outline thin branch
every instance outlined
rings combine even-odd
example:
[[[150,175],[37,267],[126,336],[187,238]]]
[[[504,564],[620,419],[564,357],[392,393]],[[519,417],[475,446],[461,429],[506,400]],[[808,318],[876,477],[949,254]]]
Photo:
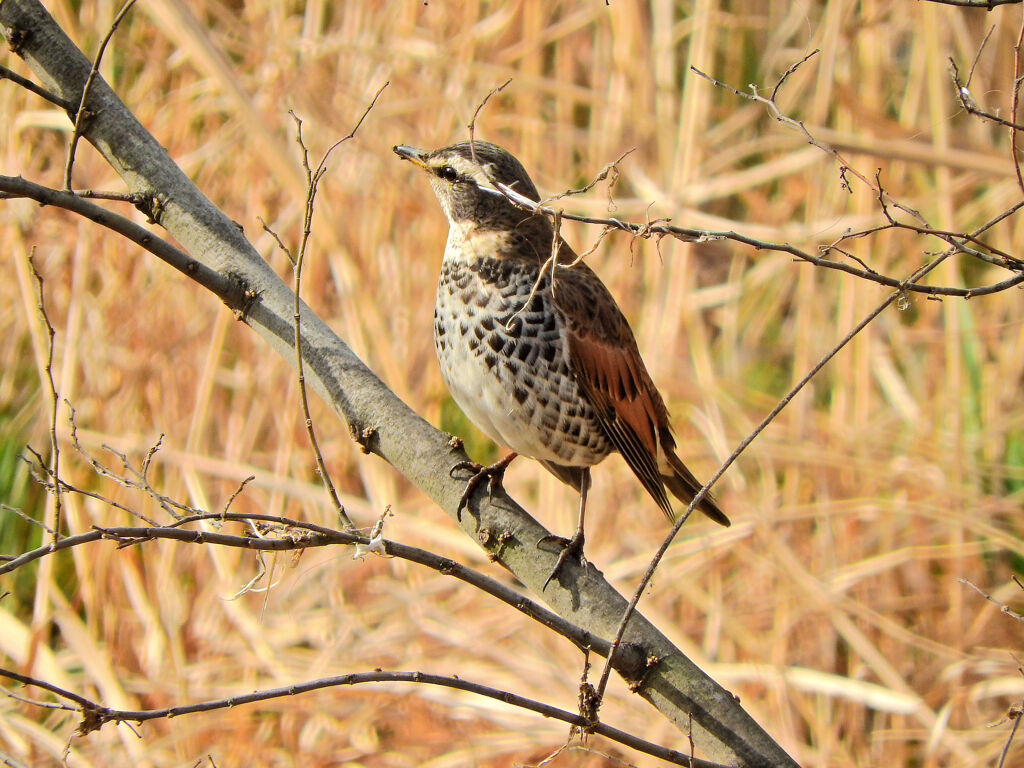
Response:
[[[622,618],[612,644],[613,655],[621,642],[628,624],[645,590],[673,539],[692,512],[707,494],[709,490],[753,441],[777,416],[814,376],[858,334],[904,293],[898,289],[889,295],[815,364],[808,372],[779,402],[753,431],[744,438],[733,452],[696,494],[683,514],[678,518],[651,561]],[[922,277],[934,269],[953,253],[949,250],[916,270],[905,280],[908,284]],[[603,699],[612,667],[606,663],[602,671],[596,694],[599,703]]]
[[[951,74],[954,83],[956,95],[962,109],[969,113],[1002,126],[1007,127],[1015,131],[1024,130],[1024,126],[1016,123],[1016,118],[1008,120],[981,109],[974,100],[967,83],[961,83],[959,70],[954,60],[949,58]]]
[[[73,168],[78,142],[83,130],[83,122],[87,114],[86,105],[92,85],[97,75],[106,47],[123,18],[134,4],[136,0],[127,0],[115,17],[97,52],[90,72],[82,90],[81,97],[74,119],[73,133],[70,140],[64,173],[64,188],[66,192],[71,190]]]
[[[590,191],[595,185],[608,178],[610,173],[612,176],[609,186],[609,198],[611,201],[611,195],[610,191],[617,183],[619,176],[618,164],[622,162],[629,155],[636,151],[635,146],[622,153],[617,159],[606,164],[600,172],[595,176],[583,187],[567,190],[541,201],[541,205],[545,205],[549,202],[571,196],[583,194]]]
[[[52,487],[54,502],[54,518],[52,530],[52,542],[59,540],[62,520],[62,491],[60,481],[60,448],[56,430],[57,414],[59,403],[59,397],[55,384],[53,373],[55,331],[47,313],[45,303],[44,281],[34,261],[34,249],[31,250],[27,258],[30,269],[37,286],[37,309],[46,329],[47,337],[46,357],[44,365],[45,380],[48,386],[49,404],[49,433],[51,453],[49,464],[45,470],[54,480]]]
[[[1022,717],[1022,711],[1024,711],[1024,702],[1016,709],[1016,716],[1013,717],[1013,725],[1002,749],[997,763],[996,768],[1004,768],[1005,762],[1011,745],[1019,728]]]
[[[969,70],[966,85],[969,87],[983,52],[996,28],[995,25],[990,25],[986,34],[978,48]]]
[[[253,297],[246,294],[244,287],[239,280],[210,268],[155,234],[127,218],[86,200],[73,193],[40,185],[22,178],[0,175],[0,193],[6,193],[13,198],[30,198],[45,206],[54,206],[80,215],[130,240],[216,295],[230,308],[242,313]]]
[[[476,108],[470,122],[467,126],[469,134],[471,157],[474,164],[478,165],[475,149],[475,128],[477,119],[480,113],[492,97],[506,88],[512,82],[512,78],[508,78],[500,85],[490,90],[486,96],[482,99]]]
[[[1001,612],[1020,622],[1024,622],[1024,616],[1014,611],[1006,604],[1000,602],[993,597],[965,578],[960,577],[956,580],[972,588],[987,600],[998,606]]]
[[[1024,272],[1020,272],[1007,280],[971,288],[910,283],[867,269],[860,269],[854,266],[815,255],[787,243],[761,240],[732,231],[720,231],[686,228],[663,223],[639,224],[612,218],[600,218],[560,212],[531,200],[512,188],[499,183],[496,188],[514,203],[526,209],[553,217],[558,212],[563,219],[600,225],[626,232],[634,236],[669,235],[688,242],[703,242],[715,240],[728,240],[744,244],[756,249],[787,253],[810,264],[839,271],[892,288],[899,288],[907,292],[925,294],[931,296],[946,296],[968,298],[1000,292],[1024,282]],[[970,238],[990,228],[994,222],[988,222],[972,233],[957,233],[947,236],[942,232],[926,227],[896,223],[896,227],[936,236],[947,242],[954,237]],[[1019,202],[997,216],[995,221],[1003,219],[1024,207],[1024,202]],[[846,233],[838,242],[858,234]],[[1006,269],[1014,265],[998,264]],[[890,223],[881,228],[894,228]],[[957,244],[958,249],[963,249],[962,244]]]
[[[864,175],[859,172],[833,147],[817,139],[809,130],[803,122],[783,114],[775,102],[759,94],[756,87],[752,84],[750,93],[740,91],[691,66],[691,70],[716,86],[732,93],[737,96],[763,105],[774,120],[801,133],[808,143],[820,149],[834,159],[840,167],[844,168],[846,173],[853,175],[877,194],[884,194],[883,190],[872,184]],[[920,213],[896,200],[886,196],[889,204],[903,211],[912,217],[926,224]]]
[[[304,213],[304,224],[298,253],[293,262],[294,284],[293,322],[297,377],[299,385],[300,401],[306,429],[314,454],[319,474],[338,516],[349,529],[355,527],[345,511],[326,466],[319,445],[309,407],[303,360],[301,328],[301,275],[311,235],[315,200],[319,183],[326,172],[326,163],[333,151],[353,138],[389,83],[385,82],[378,90],[348,135],[338,140],[325,151],[315,171],[311,171],[308,162],[308,152],[302,137],[302,123],[295,113],[291,113],[296,123],[296,139],[302,151],[302,161],[307,180],[307,195]]]
[[[337,545],[361,545],[364,551],[373,546],[370,537],[284,517],[264,514],[219,512],[192,515],[165,526],[117,526],[105,527],[93,526],[92,530],[64,537],[57,542],[44,545],[0,563],[0,575],[9,573],[55,552],[101,540],[117,541],[120,547],[139,545],[151,540],[164,539],[191,544],[208,544],[257,551],[293,551]],[[457,579],[488,594],[572,642],[578,648],[607,658],[611,644],[561,617],[540,604],[483,573],[429,551],[381,538],[379,547],[385,555],[402,559]],[[228,534],[212,531],[187,529],[182,526],[206,520],[226,522],[261,523],[265,532],[276,530],[277,537]],[[617,652],[614,666],[629,679],[636,679],[644,668],[645,660],[639,649],[628,647]]]
[[[327,688],[372,683],[409,683],[440,686],[472,693],[576,726],[586,726],[585,719],[574,713],[516,694],[455,677],[416,672],[388,671],[379,670],[326,677],[311,681],[188,705],[151,710],[121,710],[111,709],[52,684],[0,667],[0,675],[24,684],[39,687],[79,705],[83,716],[78,732],[83,735],[98,729],[108,722],[142,722],[222,709],[301,694]],[[674,764],[696,768],[723,768],[720,764],[692,758],[688,755],[641,739],[627,732],[597,723],[592,731],[608,739]]]
[[[27,90],[39,96],[45,100],[69,112],[74,109],[74,105],[62,99],[55,94],[16,73],[4,66],[0,65],[0,79],[6,79]]]
[[[31,525],[39,527],[51,535],[52,538],[56,538],[54,531],[51,527],[47,526],[44,521],[38,520],[28,515],[18,508],[10,506],[6,504],[0,503],[0,510],[12,513]],[[7,557],[8,560],[12,558]]]
[[[1024,49],[1024,17],[1022,17],[1017,40],[1014,49],[1014,72],[1013,93],[1011,103],[1011,116],[1014,127],[1018,124],[1021,85],[1022,81],[1021,67],[1022,49]],[[1024,196],[1024,177],[1021,170],[1018,152],[1019,129],[1015,128],[1011,129],[1010,138],[1011,160],[1013,164],[1019,189]]]
[[[802,59],[792,64],[782,75],[777,82],[773,89],[770,100],[774,102],[781,88],[790,75],[794,73],[798,68],[820,52],[820,49],[814,49]]]
[[[78,441],[74,410],[69,403],[70,413],[69,420],[71,427],[70,438],[73,446],[92,468],[97,475],[111,480],[126,488],[143,492],[153,500],[173,519],[182,519],[182,512],[186,515],[201,513],[202,511],[162,494],[149,483],[147,476],[150,463],[162,443],[162,434],[148,451],[140,470],[136,470],[131,464],[126,455],[106,445],[102,447],[119,458],[124,474],[117,474],[103,465],[82,446]],[[67,489],[97,498],[115,507],[122,509],[151,524],[157,525],[141,514],[105,497],[78,489],[66,484]]]

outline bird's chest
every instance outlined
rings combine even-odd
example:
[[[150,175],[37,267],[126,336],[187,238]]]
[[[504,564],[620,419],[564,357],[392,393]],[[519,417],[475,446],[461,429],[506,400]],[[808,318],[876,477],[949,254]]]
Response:
[[[580,445],[588,449],[594,425],[593,412],[583,400],[572,375],[563,319],[551,301],[549,280],[545,278],[537,285],[538,269],[498,259],[480,260],[471,266],[446,257],[439,277],[435,307],[434,340],[443,378],[457,404],[476,425],[490,437],[527,456],[575,464]],[[568,430],[580,439],[558,437]]]
[[[491,390],[511,391],[518,387],[538,388],[537,376],[569,374],[563,322],[551,304],[546,281],[534,290],[538,272],[494,259],[472,268],[456,261],[445,259],[438,282],[434,321],[435,347],[445,380],[456,399],[477,399]]]

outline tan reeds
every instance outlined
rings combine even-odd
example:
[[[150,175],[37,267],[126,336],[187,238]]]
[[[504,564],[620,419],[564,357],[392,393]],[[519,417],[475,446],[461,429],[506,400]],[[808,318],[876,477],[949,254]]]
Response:
[[[974,70],[974,97],[1007,114],[1018,11],[971,12],[925,3],[673,3],[377,3],[241,4],[145,0],[115,35],[102,71],[135,114],[283,274],[289,268],[257,217],[294,243],[305,196],[289,108],[299,113],[314,153],[347,132],[383,81],[391,83],[357,139],[339,150],[320,192],[303,296],[398,394],[431,421],[464,433],[477,459],[490,449],[453,416],[433,360],[430,311],[446,225],[426,185],[390,153],[392,143],[436,146],[461,138],[480,98],[509,76],[514,80],[480,115],[477,134],[513,149],[546,194],[579,185],[628,148],[612,216],[637,221],[668,215],[676,225],[734,230],[811,249],[883,217],[869,189],[842,190],[835,162],[749,104],[691,73],[690,64],[741,89],[755,80],[767,94],[785,69],[815,48],[821,52],[787,78],[778,103],[870,177],[880,168],[885,189],[941,227],[970,230],[1019,198],[1005,133],[959,112],[946,68],[950,55],[967,71],[990,24],[996,27]],[[729,471],[716,493],[736,523],[726,531],[694,520],[666,559],[640,609],[734,693],[803,766],[993,764],[1010,726],[989,729],[1024,692],[1016,667],[1021,627],[956,580],[966,578],[1005,602],[1021,598],[1009,578],[1020,556],[1024,445],[1020,390],[1024,352],[1018,291],[969,300],[912,298],[906,311],[888,310],[830,364]],[[342,548],[267,559],[273,587],[230,599],[258,570],[252,554],[161,541],[123,550],[102,542],[48,559],[0,603],[0,655],[9,663],[114,706],[162,707],[373,667],[451,673],[574,709],[581,658],[570,646],[485,596],[398,560],[352,560]],[[99,456],[104,442],[138,459],[165,432],[152,476],[164,493],[216,511],[247,474],[257,476],[233,507],[333,523],[305,440],[292,371],[198,287],[98,227],[23,201],[0,201],[4,275],[0,288],[0,438],[44,448],[47,420],[36,364],[45,343],[26,280],[25,256],[34,245],[57,335],[57,387],[75,406],[83,444]],[[615,233],[589,259],[618,297],[673,414],[683,457],[705,477],[796,380],[889,290],[731,243],[636,242]],[[193,765],[211,755],[218,765],[505,765],[542,758],[564,740],[564,728],[460,693],[400,685],[320,693],[143,725],[141,741],[122,725],[72,740],[70,765]],[[503,578],[430,502],[381,461],[363,455],[319,401],[312,402],[323,450],[350,516],[367,526],[392,504],[386,535],[447,554]],[[629,593],[665,529],[661,516],[616,457],[596,469],[587,555]],[[59,185],[67,121],[36,98],[0,81],[3,172]],[[75,723],[10,699],[0,699],[0,751],[33,765],[57,759]],[[555,530],[569,532],[575,514],[574,494],[526,461],[509,473],[507,488]],[[880,271],[903,278],[942,244],[889,231],[843,246]],[[616,681],[600,715],[610,723],[686,750],[685,740]],[[90,56],[115,11],[107,4],[50,2],[51,11]],[[158,517],[154,504],[101,481],[65,445],[64,476]],[[65,513],[72,529],[132,522],[111,507],[67,495]],[[954,257],[933,278],[944,285],[995,282],[1002,272]],[[84,145],[76,165],[76,187],[120,190],[114,174]],[[562,202],[568,210],[608,215],[602,188]],[[990,242],[1013,253],[1023,240],[1019,217],[997,227]],[[565,235],[584,250],[599,233],[565,221]],[[587,754],[564,753],[555,765],[614,765]],[[3,516],[0,528],[13,547],[26,526]],[[24,491],[12,502],[42,510],[39,492]]]

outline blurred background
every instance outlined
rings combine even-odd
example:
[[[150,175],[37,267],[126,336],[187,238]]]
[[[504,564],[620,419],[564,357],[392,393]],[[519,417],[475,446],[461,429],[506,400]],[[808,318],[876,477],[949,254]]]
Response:
[[[351,129],[378,89],[390,82],[356,138],[334,153],[319,195],[303,297],[402,398],[433,423],[463,436],[478,461],[498,455],[455,409],[438,375],[431,339],[433,296],[447,225],[424,179],[390,152],[396,142],[431,148],[465,138],[474,111],[491,88],[512,79],[478,116],[476,136],[504,145],[522,160],[544,195],[580,186],[629,149],[610,203],[606,184],[561,202],[569,212],[728,230],[813,251],[848,230],[886,223],[872,192],[821,151],[755,105],[693,74],[691,65],[735,87],[768,94],[789,67],[819,48],[779,89],[778,107],[840,150],[851,165],[943,230],[969,231],[1020,200],[1006,129],[962,113],[949,75],[952,57],[981,106],[1009,117],[1020,9],[970,10],[923,2],[672,1],[303,3],[148,0],[136,6],[111,40],[101,71],[132,111],[287,280],[291,268],[258,221],[261,216],[292,246],[299,238],[305,190],[292,110],[315,157]],[[885,311],[820,373],[726,474],[715,492],[734,522],[729,530],[695,518],[671,549],[640,609],[728,690],[803,766],[995,765],[1011,729],[1006,710],[1022,698],[1020,625],[960,580],[1019,607],[1024,424],[1019,398],[1024,352],[1018,290],[965,300],[913,297]],[[375,667],[453,674],[575,710],[581,658],[572,647],[491,598],[400,560],[355,560],[341,547],[266,559],[270,579],[237,596],[260,569],[252,553],[163,542],[125,549],[98,542],[25,567],[0,583],[0,660],[119,709],[177,705]],[[18,458],[26,443],[48,454],[48,385],[41,384],[46,339],[26,258],[33,248],[56,338],[54,380],[75,409],[82,447],[119,470],[106,444],[138,462],[163,433],[150,478],[165,495],[218,511],[245,476],[257,476],[231,507],[334,524],[302,426],[293,372],[211,296],[139,249],[87,221],[25,201],[3,201],[0,333],[0,501],[42,519],[47,502]],[[617,296],[672,414],[683,458],[704,479],[812,365],[889,293],[878,285],[729,242],[636,241],[617,233],[587,258]],[[74,717],[0,698],[0,750],[15,764],[68,765],[505,766],[537,763],[565,741],[565,727],[470,695],[417,685],[335,689],[253,705],[73,737]],[[315,400],[321,447],[350,516],[367,527],[391,504],[387,534],[510,580],[427,499],[380,459],[362,455],[342,424]],[[667,526],[618,456],[596,469],[586,553],[621,590],[631,594]],[[59,187],[68,137],[67,117],[9,82],[0,84],[2,172]],[[572,531],[577,498],[536,464],[518,461],[506,476],[508,491],[556,532]],[[945,247],[940,241],[887,230],[842,245],[871,268],[901,279]],[[686,752],[687,740],[615,679],[601,719]],[[120,4],[51,2],[48,9],[91,58]],[[153,502],[100,478],[65,441],[60,467],[66,480],[164,520]],[[655,765],[657,761],[592,738],[593,752],[562,753],[551,766]],[[988,285],[1010,274],[962,256],[947,260],[930,278],[940,285]],[[107,504],[65,496],[69,531],[138,522]],[[80,148],[74,187],[121,191],[124,186],[90,146]],[[39,530],[3,512],[0,551],[9,555],[39,545]],[[1019,255],[1020,219],[1011,217],[988,234],[990,244]],[[563,234],[581,252],[601,231],[564,221]],[[27,76],[27,67],[5,48],[1,63]],[[1024,766],[1019,738],[1004,764]]]

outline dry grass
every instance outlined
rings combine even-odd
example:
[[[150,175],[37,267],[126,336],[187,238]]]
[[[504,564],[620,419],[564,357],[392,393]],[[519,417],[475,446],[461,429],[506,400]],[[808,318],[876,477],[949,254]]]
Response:
[[[318,149],[346,133],[383,80],[391,83],[356,141],[341,149],[321,194],[305,297],[401,397],[434,422],[457,429],[433,360],[429,314],[446,225],[423,181],[391,154],[392,143],[435,146],[460,138],[480,96],[509,76],[514,82],[482,114],[478,134],[512,148],[547,193],[580,183],[631,146],[615,201],[619,217],[669,216],[684,226],[726,228],[810,248],[882,216],[868,190],[844,192],[832,161],[746,103],[687,73],[691,63],[731,84],[767,84],[814,47],[822,53],[791,76],[779,102],[788,113],[824,130],[868,176],[881,166],[886,188],[941,227],[970,229],[1018,199],[1005,133],[959,113],[947,75],[947,56],[968,68],[989,25],[996,25],[971,84],[980,102],[1007,110],[1018,10],[968,13],[927,3],[833,2],[674,3],[381,3],[235,4],[146,0],[115,36],[103,70],[130,108],[283,274],[287,269],[256,217],[295,241],[304,195],[289,107],[304,118],[307,138]],[[1017,666],[1020,627],[957,580],[965,577],[1003,601],[1020,601],[1010,575],[1020,564],[1024,421],[1019,405],[1024,349],[1018,292],[965,301],[915,299],[904,313],[891,308],[821,373],[728,473],[718,494],[736,523],[727,531],[696,523],[672,550],[642,608],[806,766],[994,765],[1010,726],[991,727],[1024,692]],[[353,562],[342,549],[275,561],[271,591],[228,600],[257,569],[251,555],[158,542],[134,550],[99,544],[46,560],[0,603],[0,658],[118,708],[197,701],[372,667],[451,673],[573,708],[580,660],[572,648],[486,597],[399,561]],[[8,459],[23,442],[46,446],[45,395],[35,368],[44,345],[24,257],[35,246],[57,335],[58,388],[76,406],[84,442],[142,454],[160,432],[167,434],[156,466],[164,492],[216,510],[246,474],[259,474],[237,507],[330,523],[330,510],[315,482],[290,370],[210,297],[139,250],[61,212],[8,201],[0,206],[5,280],[0,283],[0,489],[12,503],[38,510],[44,502]],[[878,286],[727,244],[637,243],[613,235],[590,260],[619,298],[674,415],[683,454],[704,477],[828,348],[885,295]],[[565,738],[563,727],[452,692],[398,686],[322,693],[144,725],[139,738],[122,725],[70,741],[69,765],[228,765],[502,766],[542,758]],[[366,524],[391,503],[390,536],[457,557],[504,578],[421,494],[379,460],[364,457],[316,402],[324,453],[351,515]],[[631,591],[665,525],[617,458],[597,471],[588,554],[624,590]],[[58,185],[66,136],[63,118],[9,84],[0,84],[3,172]],[[29,766],[56,761],[74,729],[74,720],[8,699],[0,703],[0,751]],[[510,472],[509,490],[558,531],[572,527],[573,495],[525,462]],[[857,242],[854,253],[878,269],[902,277],[940,244],[890,233]],[[620,685],[601,712],[610,723],[685,749],[685,740]],[[111,3],[48,4],[75,42],[92,52],[115,10]],[[129,522],[108,507],[71,497],[65,509],[72,529]],[[77,186],[119,190],[112,173],[88,147],[77,162]],[[945,284],[992,282],[1001,273],[959,259],[934,276]],[[101,484],[67,451],[66,476],[157,514],[140,499]],[[998,228],[992,243],[1011,252],[1023,240],[1018,218]],[[2,518],[3,551],[25,548],[25,525]],[[570,753],[553,765],[622,765],[594,755]],[[600,189],[569,207],[600,215],[607,207]],[[566,225],[572,243],[584,247],[597,233]],[[1024,765],[1018,746],[1006,765]]]

